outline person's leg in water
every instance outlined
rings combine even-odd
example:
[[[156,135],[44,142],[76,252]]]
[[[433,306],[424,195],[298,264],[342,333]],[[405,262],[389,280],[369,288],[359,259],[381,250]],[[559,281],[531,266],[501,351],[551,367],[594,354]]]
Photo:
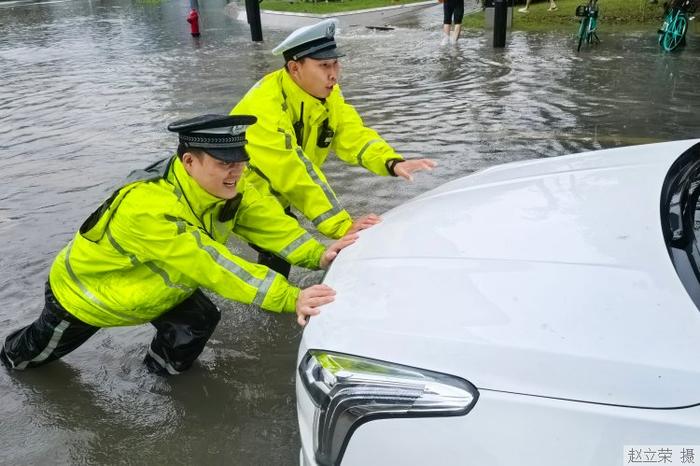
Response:
[[[449,24],[444,24],[443,27],[443,36],[441,41],[441,45],[447,45],[450,39],[450,33],[451,25]]]
[[[60,358],[71,352],[80,346],[99,330],[99,328],[86,324],[75,317],[62,307],[55,297],[48,282],[45,287],[45,305],[39,317],[31,324],[10,334],[6,339],[0,351],[0,359],[5,366],[11,369],[20,370],[40,366]]]
[[[452,36],[451,37],[451,41],[452,43],[456,43],[458,40],[460,36],[461,30],[461,24],[456,24],[454,28],[454,31]]]
[[[451,37],[451,43],[456,43],[458,40],[460,35],[463,17],[464,15],[464,0],[455,0],[455,4],[453,16],[454,18],[454,31]]]
[[[441,45],[447,45],[450,41],[450,33],[452,21],[453,16],[455,7],[455,0],[444,0],[443,5],[443,37],[441,41]]]
[[[187,299],[151,322],[156,329],[156,334],[151,343],[144,361],[147,368],[150,372],[160,375],[175,375],[187,370],[200,355],[219,322],[221,314],[216,305],[198,289]]]

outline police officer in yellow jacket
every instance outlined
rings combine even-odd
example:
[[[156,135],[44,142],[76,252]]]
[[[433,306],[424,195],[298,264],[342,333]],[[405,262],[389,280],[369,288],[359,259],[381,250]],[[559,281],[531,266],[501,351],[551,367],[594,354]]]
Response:
[[[269,74],[256,83],[233,109],[230,114],[250,114],[258,117],[258,123],[248,131],[248,149],[251,159],[248,169],[244,173],[242,183],[255,185],[260,191],[273,193],[285,208],[294,207],[313,223],[322,234],[330,238],[339,238],[346,234],[371,226],[379,221],[379,217],[372,214],[353,220],[346,210],[340,205],[321,168],[331,150],[347,164],[361,166],[379,175],[400,176],[412,181],[412,172],[433,168],[436,164],[430,159],[406,160],[400,155],[372,129],[365,127],[355,108],[346,103],[337,84],[340,68],[338,58],[343,56],[335,42],[335,20],[329,19],[295,31],[273,50],[273,54],[282,54],[286,64],[284,68]],[[263,253],[260,258],[261,263],[273,264],[277,261]],[[286,274],[290,270],[275,264],[274,269]]]
[[[230,252],[225,245],[231,233],[249,242],[255,243],[297,265],[309,268],[325,268],[342,248],[353,242],[356,237],[349,236],[326,249],[287,215],[273,197],[260,193],[252,184],[242,191],[237,185],[248,157],[244,148],[246,127],[256,122],[253,116],[206,115],[170,124],[169,129],[179,133],[178,154],[168,160],[157,163],[142,172],[140,178],[121,187],[91,215],[53,263],[46,286],[44,310],[36,321],[8,336],[0,353],[0,358],[9,368],[20,369],[38,366],[59,358],[77,348],[102,327],[125,326],[151,322],[157,331],[144,360],[149,370],[161,374],[176,374],[188,368],[200,354],[219,321],[220,311],[199,289],[206,288],[227,298],[278,312],[295,312],[301,325],[323,305],[333,300],[334,291],[325,285],[317,285],[301,290],[289,284],[285,278],[264,266],[250,263]]]

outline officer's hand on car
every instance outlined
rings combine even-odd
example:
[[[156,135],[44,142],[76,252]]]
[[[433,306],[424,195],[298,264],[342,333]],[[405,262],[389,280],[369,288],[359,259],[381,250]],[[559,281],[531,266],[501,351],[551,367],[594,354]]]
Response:
[[[322,269],[327,269],[332,262],[337,256],[340,251],[346,247],[354,243],[360,236],[356,233],[348,233],[340,239],[331,244],[325,251],[321,257],[319,267]]]
[[[413,181],[412,173],[425,170],[431,170],[438,165],[437,163],[431,159],[413,159],[409,160],[404,160],[395,164],[393,170],[396,176],[399,176],[409,181]]]
[[[352,234],[364,229],[366,229],[381,222],[381,218],[377,215],[372,213],[364,216],[360,217],[354,221],[351,227],[346,234]]]
[[[297,298],[296,307],[297,321],[301,326],[305,326],[310,316],[318,315],[320,312],[319,307],[334,301],[335,291],[327,285],[321,284],[312,286],[302,290]],[[320,262],[320,267],[326,269],[337,256],[340,250],[354,243],[360,236],[355,233],[347,234],[342,238],[331,244],[326,250],[322,256]]]
[[[305,326],[310,316],[314,316],[320,313],[319,307],[334,301],[334,297],[336,293],[333,289],[326,285],[322,284],[318,284],[309,287],[302,290],[297,298],[296,307],[297,322],[301,327]]]

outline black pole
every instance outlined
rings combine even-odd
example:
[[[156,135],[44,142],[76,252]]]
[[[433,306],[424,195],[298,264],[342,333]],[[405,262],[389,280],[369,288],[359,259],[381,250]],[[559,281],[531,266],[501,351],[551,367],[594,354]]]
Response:
[[[259,6],[260,0],[246,0],[246,8],[247,20],[250,26],[251,30],[251,37],[252,41],[257,42],[262,42],[263,40]]]
[[[507,23],[507,15],[508,9],[506,0],[494,0],[494,28],[493,47],[505,47]]]

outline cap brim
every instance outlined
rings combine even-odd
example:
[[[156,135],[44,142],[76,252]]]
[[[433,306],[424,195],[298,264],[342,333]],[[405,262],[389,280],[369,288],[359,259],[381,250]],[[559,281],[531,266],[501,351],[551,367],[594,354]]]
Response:
[[[225,149],[221,148],[204,148],[200,149],[216,159],[229,163],[234,162],[245,162],[249,160],[249,156],[243,147],[237,148],[229,148]]]
[[[334,48],[328,49],[312,53],[305,57],[319,60],[340,58],[345,56],[342,50],[338,48]]]

